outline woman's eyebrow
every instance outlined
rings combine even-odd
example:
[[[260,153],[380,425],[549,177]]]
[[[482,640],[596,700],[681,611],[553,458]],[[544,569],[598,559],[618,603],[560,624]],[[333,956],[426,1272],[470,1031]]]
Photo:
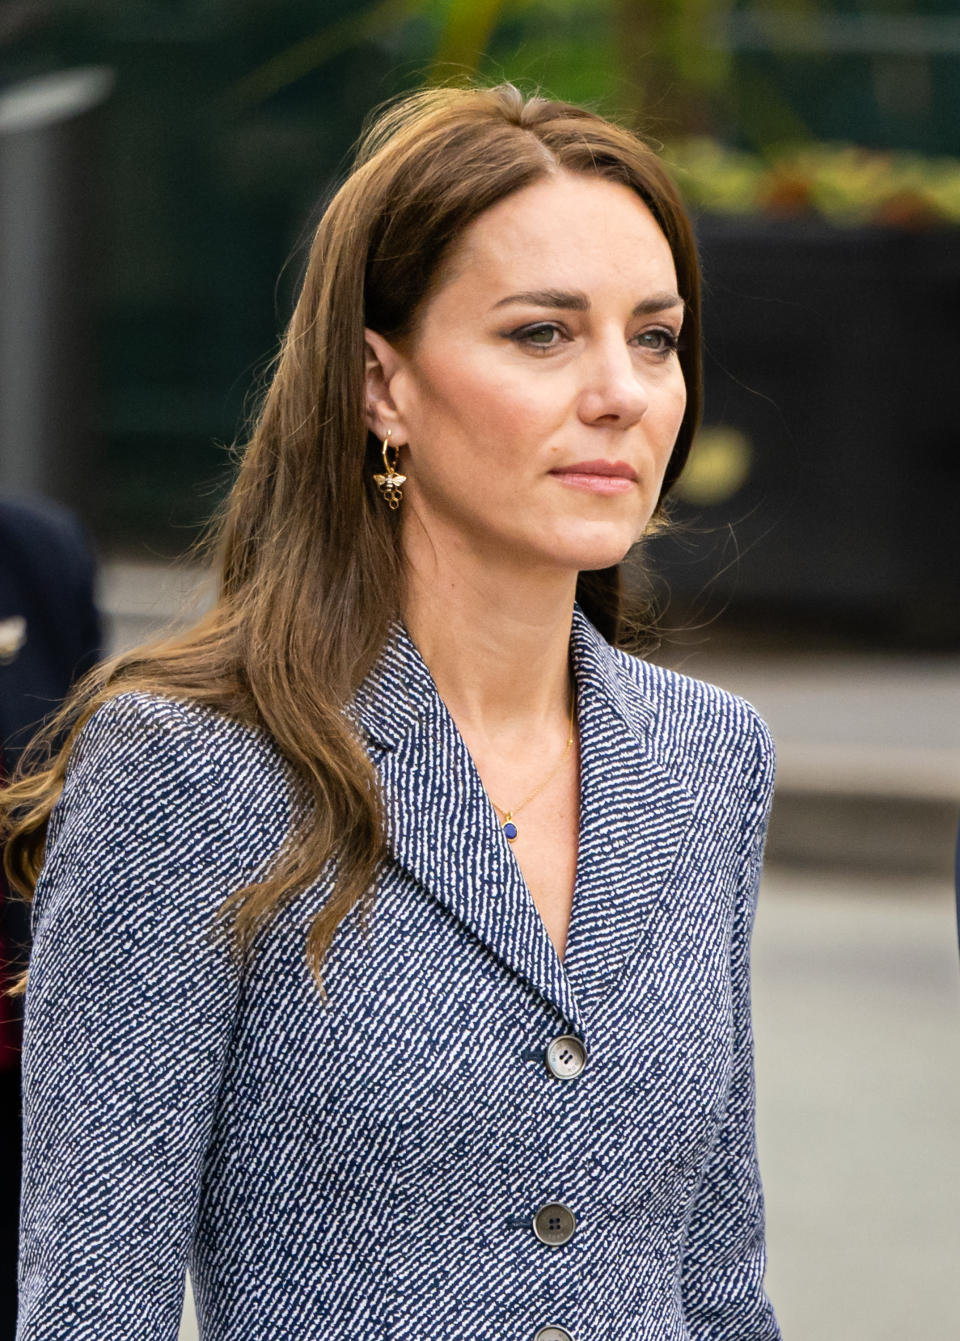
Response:
[[[549,289],[526,291],[510,295],[498,301],[491,310],[495,310],[509,304],[524,304],[564,310],[585,311],[590,309],[589,298],[581,291],[564,291]],[[683,308],[684,302],[675,292],[665,292],[650,297],[637,304],[632,311],[632,316],[643,316],[675,308]]]

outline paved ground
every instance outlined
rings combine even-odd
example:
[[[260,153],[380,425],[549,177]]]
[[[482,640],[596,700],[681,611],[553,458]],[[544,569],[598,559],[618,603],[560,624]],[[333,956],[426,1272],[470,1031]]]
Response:
[[[769,1292],[778,1310],[786,1341],[940,1341],[960,1337],[960,1291],[956,1287],[960,1247],[960,976],[952,886],[943,880],[847,875],[841,880],[772,869],[766,882],[754,943],[754,1006],[759,1094],[758,1136],[768,1204]]]

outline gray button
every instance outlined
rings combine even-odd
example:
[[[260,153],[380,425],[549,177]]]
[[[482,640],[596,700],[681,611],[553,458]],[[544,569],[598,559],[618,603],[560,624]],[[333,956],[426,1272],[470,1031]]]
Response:
[[[533,1217],[533,1229],[538,1239],[547,1244],[558,1245],[565,1243],[573,1236],[576,1228],[576,1221],[571,1211],[561,1203],[549,1203],[541,1208]]]
[[[555,1325],[549,1325],[541,1328],[536,1332],[533,1341],[574,1341],[572,1334],[563,1327]]]
[[[571,1079],[577,1077],[584,1069],[587,1059],[586,1049],[579,1039],[571,1035],[563,1035],[553,1040],[547,1047],[545,1057],[547,1069],[555,1077],[561,1079]]]

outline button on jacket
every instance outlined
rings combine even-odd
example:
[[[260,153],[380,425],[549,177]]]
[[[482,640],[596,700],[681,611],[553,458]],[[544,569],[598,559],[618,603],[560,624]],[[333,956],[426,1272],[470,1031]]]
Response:
[[[290,776],[268,737],[203,708],[131,691],[101,707],[82,732],[52,821],[35,903],[25,1060],[27,1136],[22,1228],[20,1341],[174,1341],[189,1264],[203,1341],[443,1341],[571,1336],[576,1341],[767,1341],[780,1335],[764,1290],[763,1204],[755,1152],[748,951],[774,767],[769,733],[751,707],[729,693],[612,650],[577,607],[571,641],[581,747],[581,838],[566,955],[559,961],[464,744],[408,634],[398,625],[350,710],[377,767],[389,813],[391,852],[366,930],[355,909],[338,930],[326,964],[326,1006],[304,960],[305,929],[332,886],[328,876],[284,909],[243,972],[210,929],[223,898],[261,871],[283,836],[291,805]]]

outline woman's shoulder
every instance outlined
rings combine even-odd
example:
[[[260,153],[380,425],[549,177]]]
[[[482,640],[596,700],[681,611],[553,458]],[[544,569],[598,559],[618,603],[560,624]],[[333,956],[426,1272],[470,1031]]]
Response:
[[[102,746],[103,742],[133,739],[183,747],[189,750],[198,746],[216,752],[241,750],[276,754],[266,733],[201,702],[138,689],[130,689],[113,694],[98,706],[85,723],[78,737],[74,753],[79,755]]]
[[[664,666],[622,650],[614,650],[623,677],[632,687],[646,711],[649,728],[656,739],[660,755],[679,766],[700,760],[715,761],[718,757],[736,763],[739,772],[748,770],[759,775],[762,781],[772,782],[776,759],[775,747],[768,725],[755,707],[740,695],[713,683]]]
[[[198,702],[140,690],[126,690],[112,696],[98,707],[81,729],[70,756],[70,768],[83,767],[95,756],[99,766],[109,770],[137,755],[148,756],[154,766],[160,765],[165,771],[216,780],[219,785],[257,772],[260,784],[267,778],[281,784],[287,767],[267,731],[232,718],[221,711]]]
[[[120,691],[100,705],[83,726],[70,753],[63,792],[51,820],[50,838],[55,838],[66,818],[78,823],[122,817],[126,827],[147,825],[168,835],[178,849],[190,844],[196,857],[211,857],[228,845],[234,848],[260,844],[266,834],[286,825],[291,805],[291,771],[268,734],[202,704],[139,690]]]

